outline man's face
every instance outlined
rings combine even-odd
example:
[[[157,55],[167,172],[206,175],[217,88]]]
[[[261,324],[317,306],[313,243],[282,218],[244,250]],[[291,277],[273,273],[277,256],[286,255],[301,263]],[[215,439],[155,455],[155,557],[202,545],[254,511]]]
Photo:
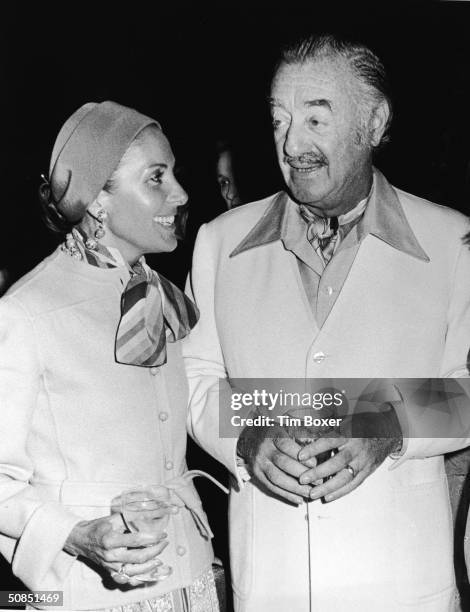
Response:
[[[360,118],[357,100],[360,96],[359,83],[345,62],[331,58],[324,58],[302,64],[282,65],[275,76],[272,86],[271,99],[275,141],[278,159],[285,181],[294,199],[301,203],[309,204],[320,213],[330,215],[340,214],[352,208],[366,195],[370,187],[371,165],[370,147],[360,143]]]

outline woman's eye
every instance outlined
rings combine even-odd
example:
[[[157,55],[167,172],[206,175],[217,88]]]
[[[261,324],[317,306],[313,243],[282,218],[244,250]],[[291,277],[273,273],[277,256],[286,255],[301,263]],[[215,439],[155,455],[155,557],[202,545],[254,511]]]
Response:
[[[157,172],[159,173],[156,173],[150,177],[150,181],[156,184],[161,184],[162,182],[162,178],[163,174],[161,172]]]
[[[321,123],[315,118],[310,118],[309,121],[310,125],[314,127],[316,127]]]

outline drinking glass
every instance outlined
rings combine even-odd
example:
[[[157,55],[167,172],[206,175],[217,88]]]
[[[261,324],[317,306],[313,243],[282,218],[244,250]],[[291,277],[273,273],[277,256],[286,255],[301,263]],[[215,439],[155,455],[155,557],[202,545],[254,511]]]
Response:
[[[152,535],[160,535],[168,525],[172,505],[169,501],[169,493],[167,487],[149,486],[144,486],[123,492],[121,499],[121,514],[124,524],[130,532],[137,532]],[[141,575],[133,576],[137,580],[144,582],[154,582],[161,581],[169,577],[173,571],[171,566],[164,564]]]

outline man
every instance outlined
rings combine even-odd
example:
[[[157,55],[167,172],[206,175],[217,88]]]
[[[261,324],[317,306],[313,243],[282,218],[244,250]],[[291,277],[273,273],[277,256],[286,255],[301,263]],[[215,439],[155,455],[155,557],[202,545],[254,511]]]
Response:
[[[232,490],[230,508],[231,566],[237,612],[378,611],[420,610],[441,612],[453,609],[455,590],[452,562],[451,522],[442,453],[469,442],[462,439],[415,437],[421,426],[408,412],[414,409],[412,393],[401,387],[401,402],[394,402],[406,438],[402,445],[400,427],[392,414],[387,435],[380,440],[343,436],[335,440],[321,438],[302,449],[292,440],[267,434],[262,428],[246,428],[238,440],[219,437],[219,409],[231,410],[224,402],[231,390],[227,381],[218,386],[218,378],[426,378],[467,376],[465,365],[470,335],[470,254],[460,238],[469,230],[464,216],[393,188],[372,165],[372,153],[385,137],[391,115],[383,65],[369,49],[327,36],[305,39],[285,51],[273,78],[271,100],[276,148],[287,191],[229,212],[201,228],[195,249],[190,288],[202,315],[184,347],[191,394],[191,432],[195,439],[237,477],[237,487]],[[315,467],[316,456],[337,446],[339,453]],[[243,483],[238,466],[242,457],[252,481]]]

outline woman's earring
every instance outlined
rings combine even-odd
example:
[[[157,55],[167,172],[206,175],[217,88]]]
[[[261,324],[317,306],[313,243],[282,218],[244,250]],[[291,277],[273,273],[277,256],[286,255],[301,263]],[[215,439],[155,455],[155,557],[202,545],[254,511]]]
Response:
[[[96,217],[99,225],[94,234],[96,239],[100,239],[104,237],[106,232],[103,226],[103,221],[107,218],[107,214],[105,210],[104,209],[100,209],[97,213]]]
[[[98,224],[98,226],[94,233],[95,238],[98,240],[104,237],[106,232],[105,231],[103,224],[107,216],[107,212],[101,207],[99,207],[95,214],[88,210],[87,212]]]

